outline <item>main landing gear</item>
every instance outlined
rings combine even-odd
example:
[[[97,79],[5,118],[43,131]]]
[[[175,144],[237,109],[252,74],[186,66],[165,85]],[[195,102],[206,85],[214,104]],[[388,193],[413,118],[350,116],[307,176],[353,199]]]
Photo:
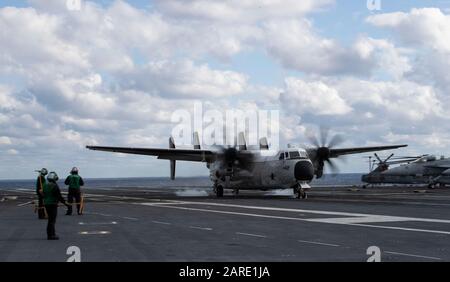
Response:
[[[214,185],[214,192],[218,198],[219,198],[223,197],[224,193],[224,187],[222,185],[218,184]],[[235,196],[239,195],[239,190],[238,188],[234,188],[232,191],[233,195]]]
[[[215,185],[214,187],[214,191],[217,197],[219,198],[223,197],[224,189],[222,185]]]

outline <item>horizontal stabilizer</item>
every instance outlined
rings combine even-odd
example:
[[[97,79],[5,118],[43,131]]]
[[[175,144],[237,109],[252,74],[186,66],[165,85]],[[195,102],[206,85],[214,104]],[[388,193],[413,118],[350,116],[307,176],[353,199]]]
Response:
[[[198,132],[194,132],[193,135],[193,141],[194,149],[201,149],[200,141]]]
[[[266,137],[262,137],[260,140],[260,150],[268,150],[269,148],[268,142]]]
[[[247,148],[244,132],[240,132],[238,136],[238,146],[239,150],[244,151],[242,150],[247,150]]]

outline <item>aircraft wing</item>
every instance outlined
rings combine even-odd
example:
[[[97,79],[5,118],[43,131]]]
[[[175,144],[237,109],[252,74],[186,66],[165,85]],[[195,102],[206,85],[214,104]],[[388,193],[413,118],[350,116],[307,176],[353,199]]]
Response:
[[[167,149],[159,148],[142,148],[120,147],[94,146],[86,146],[87,149],[94,150],[112,152],[128,154],[148,155],[153,156],[157,156],[158,159],[179,160],[183,161],[206,162],[210,162],[214,159],[217,154],[217,151],[198,149],[181,149],[171,148]]]
[[[330,149],[330,156],[331,158],[335,158],[343,155],[356,154],[367,152],[378,151],[388,150],[395,149],[403,147],[407,147],[409,145],[393,145],[389,146],[384,146],[364,147],[344,148],[334,149]]]

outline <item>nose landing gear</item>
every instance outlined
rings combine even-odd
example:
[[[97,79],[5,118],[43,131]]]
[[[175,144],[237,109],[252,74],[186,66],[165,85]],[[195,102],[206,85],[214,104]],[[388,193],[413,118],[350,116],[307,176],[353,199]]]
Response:
[[[300,184],[298,184],[293,187],[294,193],[297,199],[307,199],[307,194],[306,190],[310,188],[309,185],[305,184],[302,184],[306,187],[302,187],[302,185]]]

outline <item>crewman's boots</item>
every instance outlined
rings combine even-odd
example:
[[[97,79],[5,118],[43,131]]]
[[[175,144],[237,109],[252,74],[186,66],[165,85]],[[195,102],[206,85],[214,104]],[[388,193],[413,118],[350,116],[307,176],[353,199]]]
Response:
[[[66,215],[72,215],[72,208],[70,205],[67,210]]]
[[[59,240],[59,237],[55,235],[51,236],[48,236],[47,240]]]
[[[39,206],[38,209],[38,218],[41,219],[47,219],[46,213],[45,211],[45,207],[43,206]]]

